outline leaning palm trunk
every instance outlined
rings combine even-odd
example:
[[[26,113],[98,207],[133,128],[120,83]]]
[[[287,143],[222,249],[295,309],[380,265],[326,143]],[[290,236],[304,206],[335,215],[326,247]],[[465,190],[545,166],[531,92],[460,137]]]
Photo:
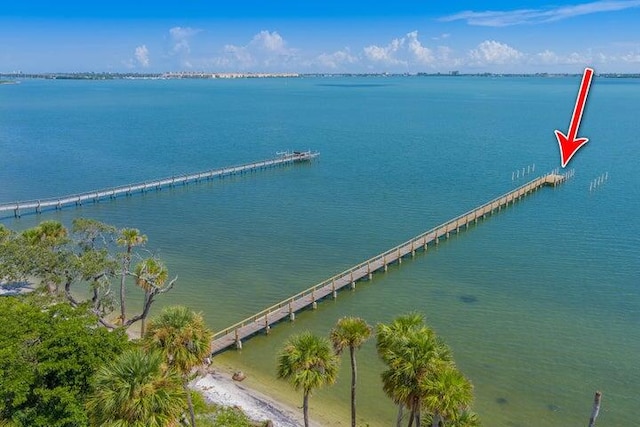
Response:
[[[401,427],[401,423],[403,418],[403,412],[404,406],[401,402],[398,406],[398,412],[396,422],[396,427]]]
[[[416,408],[416,404],[415,400],[413,400],[410,413],[408,427],[412,427],[415,420]],[[419,425],[415,427],[420,427]]]
[[[356,386],[357,374],[355,352],[355,348],[352,346],[350,346],[350,354],[352,371],[351,394],[351,426],[356,427]]]
[[[440,422],[441,418],[440,414],[437,412],[436,411],[433,415],[432,422],[432,427],[439,427]]]
[[[183,386],[185,390],[186,394],[187,402],[189,410],[190,420],[191,427],[196,427],[195,418],[195,413],[190,392],[187,381],[186,380],[183,382]]]
[[[415,417],[416,427],[421,427],[421,403],[419,399],[418,397],[415,404],[416,408],[415,413]]]
[[[309,427],[308,405],[309,395],[309,391],[305,390],[304,392],[303,399],[303,409],[304,425],[305,427]]]
[[[126,318],[126,313],[125,298],[126,300],[125,289],[126,277],[129,270],[131,257],[131,248],[129,247],[126,254],[123,259],[120,281],[120,298],[121,324],[124,325]]]

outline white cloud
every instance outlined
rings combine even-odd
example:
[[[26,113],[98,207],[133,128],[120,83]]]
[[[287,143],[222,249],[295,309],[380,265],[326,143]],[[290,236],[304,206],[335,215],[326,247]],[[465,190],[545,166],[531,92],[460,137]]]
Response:
[[[499,27],[523,24],[533,24],[557,21],[590,14],[617,11],[640,7],[640,0],[603,0],[575,5],[548,8],[528,9],[521,9],[509,11],[465,11],[439,19],[446,22],[461,20],[465,21],[470,25]]]
[[[388,44],[384,46],[371,45],[364,48],[364,57],[374,63],[383,64],[389,66],[403,67],[422,66],[426,65],[431,66],[436,65],[437,61],[433,51],[429,48],[423,45],[419,39],[417,30],[408,33],[403,37],[394,39]]]
[[[334,52],[330,54],[324,53],[319,55],[316,59],[315,63],[321,67],[325,69],[335,70],[358,62],[359,58],[351,54],[349,47],[344,49]]]
[[[443,33],[438,36],[432,37],[432,40],[443,40],[449,38],[451,36],[450,33]]]
[[[449,68],[456,68],[464,64],[464,60],[462,58],[456,57],[453,49],[447,46],[437,46],[436,52],[437,64]]]
[[[630,52],[626,54],[625,54],[620,57],[621,60],[628,63],[640,63],[640,52]]]
[[[393,39],[387,46],[383,47],[372,45],[364,48],[365,57],[374,62],[379,62],[388,65],[406,65],[406,61],[401,60],[396,58],[396,54],[403,48],[405,39],[401,38],[402,39]]]
[[[148,67],[150,63],[148,47],[147,49],[146,45],[142,45],[137,47],[136,47],[134,55],[136,60],[140,66],[144,67]]]
[[[260,69],[278,69],[282,71],[292,71],[285,68],[294,65],[294,60],[297,54],[296,50],[287,47],[287,43],[279,33],[275,31],[272,32],[264,30],[254,35],[247,45],[241,46],[229,44],[224,46],[223,55],[213,59],[213,65],[235,70]]]
[[[254,36],[249,45],[266,51],[275,52],[286,52],[285,42],[283,38],[276,32],[271,32],[264,30]]]
[[[418,39],[418,31],[414,31],[407,34],[407,46],[409,51],[412,54],[416,61],[422,64],[432,64],[434,61],[434,57],[432,51],[428,48],[424,47]]]
[[[493,65],[497,64],[501,65],[518,63],[525,55],[521,52],[506,44],[495,41],[487,40],[479,44],[477,48],[470,51],[469,56],[473,65],[477,65],[481,66],[486,65]]]
[[[191,50],[189,42],[191,38],[195,35],[201,31],[190,27],[172,27],[169,31],[171,42],[171,54],[189,54]]]
[[[171,27],[169,31],[170,44],[169,49],[169,56],[176,57],[181,67],[187,68],[191,68],[192,66],[190,58],[191,50],[190,42],[193,37],[201,31],[201,30],[188,27]]]

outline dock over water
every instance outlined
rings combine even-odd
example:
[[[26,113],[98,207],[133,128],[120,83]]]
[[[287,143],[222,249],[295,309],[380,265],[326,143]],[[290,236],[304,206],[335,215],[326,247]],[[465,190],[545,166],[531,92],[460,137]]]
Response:
[[[20,217],[23,212],[41,213],[44,209],[60,209],[71,206],[80,206],[84,202],[96,202],[107,199],[114,199],[120,196],[129,196],[178,185],[184,185],[194,182],[235,175],[249,173],[280,166],[284,166],[299,162],[305,162],[310,161],[319,156],[318,152],[307,151],[279,152],[277,157],[265,160],[233,166],[159,179],[143,182],[128,184],[116,187],[57,197],[0,204],[0,218],[4,212],[12,212],[15,217]]]
[[[453,233],[457,233],[482,219],[515,203],[524,197],[546,186],[556,187],[567,179],[567,174],[550,173],[532,180],[482,205],[460,215],[384,252],[379,254],[267,308],[214,334],[212,346],[212,354],[218,353],[233,346],[241,350],[244,340],[263,331],[268,334],[272,325],[284,319],[294,320],[297,312],[310,307],[315,309],[319,301],[326,297],[337,298],[337,292],[344,288],[355,289],[357,281],[365,279],[371,280],[374,273],[382,271],[386,272],[390,263],[402,263],[404,257],[413,257],[418,250],[427,251],[429,246],[438,245],[441,238],[447,238]]]

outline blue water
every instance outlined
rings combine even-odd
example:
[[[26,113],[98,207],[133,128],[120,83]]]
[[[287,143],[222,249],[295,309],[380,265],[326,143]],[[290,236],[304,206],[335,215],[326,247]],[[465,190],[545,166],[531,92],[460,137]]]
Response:
[[[157,305],[181,303],[203,312],[211,328],[218,330],[521,184],[523,179],[512,181],[512,173],[535,163],[536,175],[560,166],[553,129],[567,130],[580,79],[576,78],[389,78],[376,77],[208,81],[28,81],[0,88],[0,202],[53,196],[257,160],[285,149],[314,149],[323,154],[312,164],[178,188],[60,211],[0,220],[5,225],[21,230],[45,219],[58,219],[67,224],[78,215],[141,229],[149,238],[148,248],[158,253],[179,277],[178,286]],[[456,360],[475,385],[475,407],[487,426],[562,426],[587,424],[595,389],[604,392],[599,425],[634,426],[640,388],[640,259],[640,173],[638,169],[640,80],[594,79],[580,132],[591,140],[570,162],[576,177],[557,189],[545,189],[418,257],[320,305],[318,311],[300,313],[295,323],[276,326],[271,335],[246,341],[242,354],[232,351],[218,357],[219,363],[248,370],[250,377],[267,383],[275,374],[275,355],[288,335],[309,329],[324,335],[341,315],[360,315],[374,324],[410,310],[419,310],[452,347]],[[367,343],[360,352],[360,415],[363,425],[389,425],[395,416],[393,404],[382,394],[373,342]],[[348,420],[348,363],[345,359],[339,384],[312,397],[312,416],[331,412]],[[297,405],[299,398],[283,383],[270,381],[274,394]],[[590,193],[590,182],[607,171],[609,179]]]

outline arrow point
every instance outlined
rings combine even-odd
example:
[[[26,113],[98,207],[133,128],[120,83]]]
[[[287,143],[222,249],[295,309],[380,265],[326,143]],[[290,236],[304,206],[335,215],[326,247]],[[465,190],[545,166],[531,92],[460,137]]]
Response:
[[[588,142],[588,138],[579,138],[573,139],[566,136],[559,130],[555,130],[555,134],[559,144],[561,159],[561,164],[562,168],[566,167],[566,166],[578,150],[581,147]]]

